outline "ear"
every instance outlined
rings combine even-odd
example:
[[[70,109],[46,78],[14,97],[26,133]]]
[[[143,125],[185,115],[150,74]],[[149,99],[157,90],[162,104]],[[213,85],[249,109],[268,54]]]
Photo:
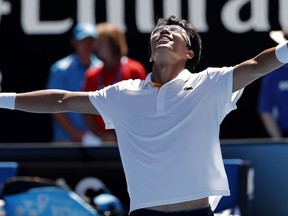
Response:
[[[152,56],[151,54],[149,61],[149,62],[153,62],[154,61]]]
[[[186,56],[188,59],[192,59],[194,56],[194,52],[192,50],[188,50],[187,54],[186,52]]]

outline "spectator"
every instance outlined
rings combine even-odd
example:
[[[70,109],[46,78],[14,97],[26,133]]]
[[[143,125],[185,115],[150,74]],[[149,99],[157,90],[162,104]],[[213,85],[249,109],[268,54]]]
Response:
[[[93,45],[97,35],[95,25],[91,23],[78,23],[74,28],[72,33],[71,44],[75,52],[59,60],[51,66],[47,87],[49,89],[60,89],[72,91],[79,91],[83,89],[83,86],[85,77],[85,73],[88,68],[94,66],[100,66],[101,61],[93,53]],[[56,114],[52,114],[53,124],[53,141],[58,142],[85,142],[87,137],[91,137],[93,142],[100,142],[99,138],[90,132],[82,114],[76,113],[58,113]]]
[[[263,78],[262,83],[260,90],[259,96],[258,109],[259,114],[265,128],[269,136],[274,140],[278,140],[284,137],[288,137],[288,64],[285,65],[277,69],[272,73],[268,75]],[[276,43],[280,44],[284,42],[288,39],[288,28],[286,28],[281,31],[271,31],[269,35]]]
[[[98,38],[96,42],[95,50],[98,57],[103,61],[103,65],[100,67],[94,67],[87,70],[86,77],[86,83],[84,89],[86,91],[93,91],[98,90],[102,88],[116,83],[122,80],[133,79],[145,79],[147,74],[145,69],[143,65],[139,62],[131,58],[127,57],[128,52],[128,48],[126,40],[125,35],[118,27],[112,24],[108,23],[101,23],[96,26],[98,34]],[[116,142],[117,140],[114,129],[106,130],[104,124],[102,117],[99,115],[90,115],[86,114],[86,119],[91,131],[101,138],[103,142]]]

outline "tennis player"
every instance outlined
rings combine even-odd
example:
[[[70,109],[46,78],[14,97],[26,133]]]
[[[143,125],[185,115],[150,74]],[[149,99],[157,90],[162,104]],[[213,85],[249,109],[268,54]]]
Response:
[[[174,16],[164,19],[159,19],[151,34],[151,54],[152,72],[148,74],[146,80],[126,80],[93,92],[74,92],[59,90],[42,90],[25,93],[0,93],[0,107],[8,109],[37,113],[78,112],[84,113],[99,114],[103,117],[106,127],[115,129],[130,196],[130,216],[151,216],[155,215],[188,216],[211,216],[221,196],[228,196],[230,192],[221,154],[219,135],[219,126],[227,114],[236,108],[236,103],[241,95],[243,88],[258,78],[272,71],[288,62],[288,52],[287,41],[275,47],[267,49],[251,59],[230,67],[208,68],[203,71],[196,73],[194,69],[199,62],[202,48],[201,39],[195,28],[187,21]]]

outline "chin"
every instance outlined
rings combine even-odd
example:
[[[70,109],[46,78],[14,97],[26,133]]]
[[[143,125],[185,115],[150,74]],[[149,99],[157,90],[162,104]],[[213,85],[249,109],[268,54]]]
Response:
[[[157,49],[166,48],[167,50],[167,48],[171,50],[173,50],[172,46],[168,44],[160,44],[156,46]]]

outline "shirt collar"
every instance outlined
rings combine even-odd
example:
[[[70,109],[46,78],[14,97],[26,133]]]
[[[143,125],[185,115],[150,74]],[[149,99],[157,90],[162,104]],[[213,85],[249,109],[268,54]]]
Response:
[[[190,73],[187,69],[184,69],[184,70],[180,72],[178,76],[169,82],[170,83],[175,81],[176,80],[182,80],[184,83],[187,82],[191,75],[191,71]],[[145,81],[144,86],[151,86],[151,82],[152,72],[150,72],[146,77]]]

